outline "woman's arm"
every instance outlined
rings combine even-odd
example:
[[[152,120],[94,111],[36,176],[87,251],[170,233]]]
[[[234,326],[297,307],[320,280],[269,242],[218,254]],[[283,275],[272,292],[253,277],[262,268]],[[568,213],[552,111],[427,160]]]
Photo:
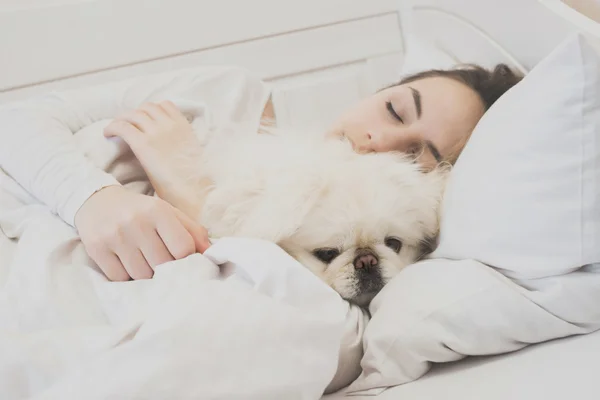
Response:
[[[140,162],[158,196],[177,208],[194,220],[199,220],[202,209],[212,181],[197,171],[196,164],[192,158],[201,157],[202,151],[201,145],[195,136],[192,126],[179,109],[170,100],[157,103],[146,103],[137,109],[119,116],[106,127],[104,133],[108,137],[120,137],[128,144]],[[262,112],[262,119],[275,123],[275,117],[271,100],[269,99]]]
[[[74,225],[75,215],[81,206],[92,194],[106,186],[119,184],[113,177],[97,168],[76,148],[73,134],[82,128],[96,121],[111,118],[128,110],[134,109],[146,102],[173,99],[188,100],[205,107],[214,121],[255,122],[257,127],[261,112],[265,107],[269,93],[266,85],[243,69],[234,67],[203,67],[147,76],[120,82],[77,90],[51,94],[0,108],[0,166],[27,190],[50,208],[69,224]]]
[[[198,68],[156,75],[73,91],[52,94],[0,107],[0,166],[27,190],[48,206],[70,225],[76,225],[84,245],[91,257],[111,280],[139,279],[152,276],[154,266],[170,260],[184,257],[195,251],[203,252],[209,245],[206,231],[194,221],[162,200],[131,192],[122,187],[114,178],[97,167],[78,150],[72,134],[97,120],[110,119],[127,110],[131,110],[146,102],[177,98],[190,101],[205,108],[215,122],[222,120],[257,124],[268,97],[268,91],[263,83],[240,68],[211,68]]]

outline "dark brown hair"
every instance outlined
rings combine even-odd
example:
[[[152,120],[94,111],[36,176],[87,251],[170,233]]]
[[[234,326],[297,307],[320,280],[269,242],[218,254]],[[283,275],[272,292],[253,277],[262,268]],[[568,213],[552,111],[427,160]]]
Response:
[[[399,82],[391,86],[396,86],[416,81],[422,79],[436,77],[443,77],[455,80],[465,85],[477,93],[483,104],[485,112],[506,92],[520,81],[524,77],[520,74],[512,70],[505,64],[498,64],[492,69],[487,69],[478,65],[466,64],[455,68],[446,70],[438,69],[428,70],[405,77]],[[455,148],[447,161],[453,164],[464,146],[469,137],[470,133],[461,142],[456,144]]]
[[[522,75],[513,71],[505,64],[499,64],[492,69],[487,69],[477,65],[469,64],[446,70],[436,69],[420,72],[403,78],[400,82],[395,85],[400,85],[427,78],[436,77],[443,77],[455,80],[467,86],[477,93],[482,101],[486,111],[507,91],[519,82],[523,77]]]

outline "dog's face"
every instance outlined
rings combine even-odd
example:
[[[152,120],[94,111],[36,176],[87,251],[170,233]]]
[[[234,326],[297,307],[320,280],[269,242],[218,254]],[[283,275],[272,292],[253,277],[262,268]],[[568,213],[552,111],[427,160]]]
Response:
[[[366,158],[347,164],[350,169],[330,173],[329,182],[315,197],[314,203],[292,234],[278,241],[280,246],[334,289],[345,299],[362,306],[367,305],[371,300],[401,269],[417,260],[427,252],[437,233],[438,224],[437,209],[442,182],[438,171],[427,174],[419,171],[417,167],[408,161],[391,160],[391,155],[382,161],[381,156],[361,156]]]
[[[366,226],[346,229],[342,226],[330,225],[323,234],[322,239],[310,235],[312,227],[304,224],[293,237],[279,243],[285,250],[340,294],[345,299],[362,306],[367,305],[371,300],[401,269],[417,260],[425,250],[420,242],[402,235],[405,230],[388,227]],[[322,227],[317,230],[323,231]]]
[[[251,167],[247,166],[238,179],[217,184],[207,201],[207,223],[218,236],[236,235],[262,238],[275,242],[334,289],[345,299],[364,306],[404,267],[419,259],[438,232],[438,207],[443,188],[444,173],[439,171],[425,173],[412,161],[395,154],[374,154],[358,155],[341,143],[303,149],[301,144],[296,144],[293,151],[286,153],[285,147],[268,159],[270,164],[255,168],[258,173],[247,174]]]

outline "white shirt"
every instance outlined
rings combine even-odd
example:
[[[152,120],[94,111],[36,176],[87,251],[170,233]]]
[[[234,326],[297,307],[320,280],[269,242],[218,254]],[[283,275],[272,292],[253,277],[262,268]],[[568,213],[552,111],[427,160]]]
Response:
[[[203,103],[215,124],[224,121],[255,125],[258,131],[260,119],[270,94],[269,88],[265,83],[242,68],[217,66],[219,67],[201,67],[145,76],[138,78],[76,90],[54,93],[7,105],[0,108],[0,167],[27,190],[66,222],[73,226],[76,213],[85,201],[94,193],[107,186],[120,184],[114,177],[97,167],[77,148],[73,135],[82,128],[97,121],[116,117],[125,111],[135,109],[144,103],[175,99]]]

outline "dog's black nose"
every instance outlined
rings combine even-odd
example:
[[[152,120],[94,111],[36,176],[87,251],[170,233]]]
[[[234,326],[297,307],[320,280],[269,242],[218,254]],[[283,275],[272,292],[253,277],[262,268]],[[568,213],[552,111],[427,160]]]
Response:
[[[353,262],[355,269],[366,269],[374,267],[378,265],[379,261],[376,255],[370,250],[365,249],[363,250],[359,250],[356,257]]]

